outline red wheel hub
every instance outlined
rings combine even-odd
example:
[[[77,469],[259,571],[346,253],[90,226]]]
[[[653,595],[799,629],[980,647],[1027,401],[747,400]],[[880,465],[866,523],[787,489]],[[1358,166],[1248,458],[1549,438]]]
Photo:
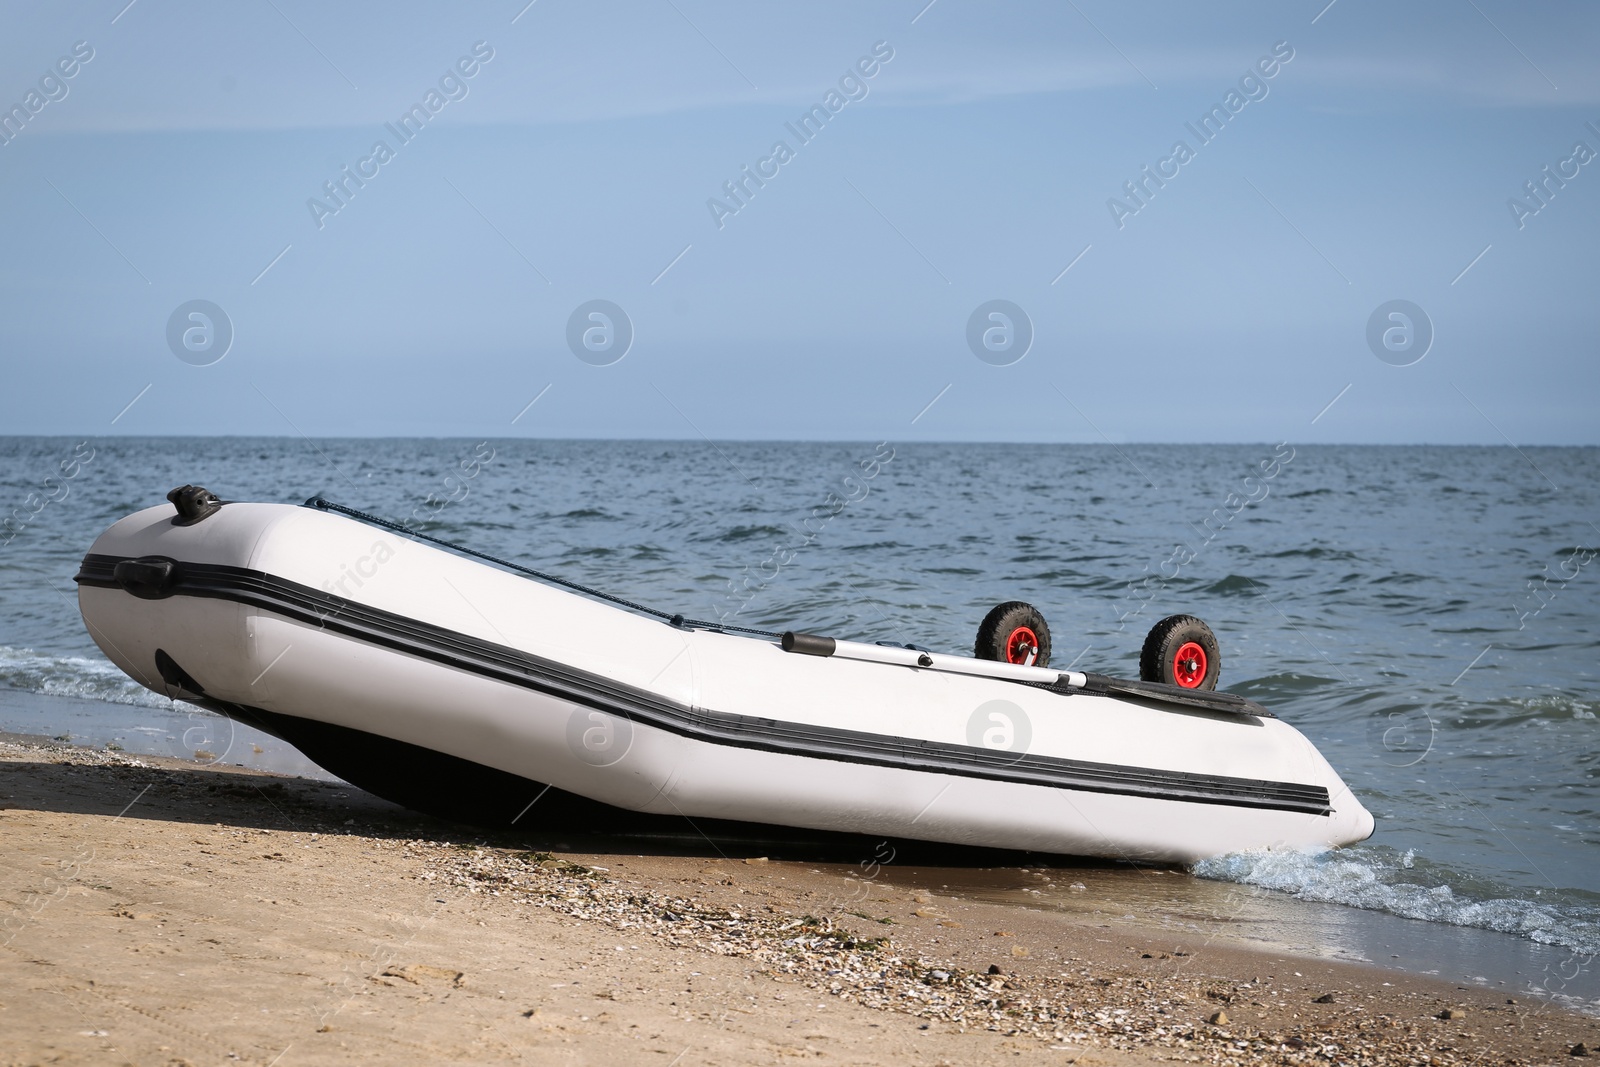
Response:
[[[1031,665],[1037,660],[1039,642],[1037,636],[1031,628],[1023,626],[1013,630],[1007,639],[1006,646],[1006,658],[1009,663]]]
[[[1201,685],[1207,674],[1208,662],[1205,650],[1197,643],[1192,641],[1184,644],[1178,649],[1173,662],[1173,675],[1175,684],[1184,688],[1194,689]]]

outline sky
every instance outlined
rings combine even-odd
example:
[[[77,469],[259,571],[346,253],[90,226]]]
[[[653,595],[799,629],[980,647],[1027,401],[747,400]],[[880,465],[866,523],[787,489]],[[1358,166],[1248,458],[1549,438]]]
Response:
[[[229,4],[64,0],[0,5],[0,434],[193,434],[944,441],[1595,444],[1600,438],[1595,251],[1600,225],[1600,6],[1487,0],[1248,3],[975,3],[970,0],[755,5],[686,0],[343,4],[258,0]]]

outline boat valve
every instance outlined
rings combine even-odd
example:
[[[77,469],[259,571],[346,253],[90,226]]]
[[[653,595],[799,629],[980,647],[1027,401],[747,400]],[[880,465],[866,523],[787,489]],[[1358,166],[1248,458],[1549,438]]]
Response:
[[[194,525],[219,510],[223,502],[208,490],[202,487],[187,484],[170,490],[166,498],[174,504],[178,514],[173,520],[173,525],[184,526]]]

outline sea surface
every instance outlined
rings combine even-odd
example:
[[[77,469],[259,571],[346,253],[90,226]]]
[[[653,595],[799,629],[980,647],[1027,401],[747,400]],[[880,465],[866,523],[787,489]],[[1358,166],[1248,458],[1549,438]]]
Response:
[[[1268,890],[1270,896],[1499,933],[1558,951],[1561,973],[1593,979],[1600,926],[1600,448],[1249,445],[1205,446],[186,438],[0,438],[0,584],[0,686],[63,697],[57,728],[0,714],[0,728],[149,747],[151,740],[222,759],[212,718],[144,691],[104,660],[82,627],[70,576],[99,530],[184,483],[202,484],[227,499],[300,502],[315,494],[671,611],[765,629],[801,629],[864,640],[895,640],[968,655],[979,620],[996,602],[1025,599],[1043,610],[1054,636],[1053,664],[1135,677],[1143,635],[1166,614],[1198,614],[1219,635],[1223,688],[1265,703],[1315,742],[1377,817],[1377,833],[1361,846],[1319,854],[1236,854],[1200,864],[1198,878]],[[1058,877],[1028,891],[1069,907],[1075,891]]]

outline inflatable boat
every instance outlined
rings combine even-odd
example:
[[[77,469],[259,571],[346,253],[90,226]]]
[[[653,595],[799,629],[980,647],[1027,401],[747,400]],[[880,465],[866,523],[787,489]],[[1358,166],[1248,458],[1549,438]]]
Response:
[[[638,816],[727,820],[947,843],[1143,861],[1184,862],[1249,848],[1338,846],[1367,838],[1374,820],[1316,748],[1296,730],[1251,700],[1209,689],[1218,656],[1211,634],[1167,626],[1158,645],[1170,680],[1128,680],[1048,667],[1047,633],[1025,604],[1003,604],[980,631],[997,645],[988,659],[798,633],[743,632],[647,609],[498,559],[490,566],[418,533],[315,497],[305,505],[221,501],[204,489],[185,485],[164,503],[119,520],[96,539],[75,579],[87,631],[112,662],[145,687],[271,732],[345,780],[412,808],[495,826],[548,824],[547,793]]]

